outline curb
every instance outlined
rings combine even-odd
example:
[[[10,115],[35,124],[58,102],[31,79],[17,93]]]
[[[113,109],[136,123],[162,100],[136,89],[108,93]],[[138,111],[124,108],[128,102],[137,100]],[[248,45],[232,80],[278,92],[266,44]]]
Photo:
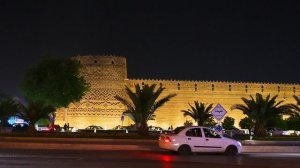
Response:
[[[300,146],[243,146],[242,151],[242,153],[300,153]]]
[[[39,149],[62,150],[107,150],[140,151],[164,151],[158,147],[157,140],[123,139],[99,139],[65,138],[51,138],[31,137],[27,138],[21,137],[0,137],[0,149]],[[240,141],[243,145],[242,153],[300,153],[300,141]]]

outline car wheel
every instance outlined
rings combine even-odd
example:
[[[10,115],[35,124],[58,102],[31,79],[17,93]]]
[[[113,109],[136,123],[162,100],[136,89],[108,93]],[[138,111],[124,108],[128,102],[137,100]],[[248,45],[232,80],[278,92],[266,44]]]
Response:
[[[191,148],[187,145],[183,145],[179,147],[178,152],[180,155],[190,155],[191,153]]]
[[[225,151],[226,156],[227,155],[232,155],[230,156],[235,155],[238,153],[238,150],[236,146],[231,145],[227,147]]]

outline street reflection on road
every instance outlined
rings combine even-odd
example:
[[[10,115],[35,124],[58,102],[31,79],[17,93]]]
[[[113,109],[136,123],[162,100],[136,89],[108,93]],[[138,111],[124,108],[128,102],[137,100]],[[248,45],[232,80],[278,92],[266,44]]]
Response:
[[[170,162],[171,160],[171,156],[166,155],[162,155],[161,157],[162,159],[161,160],[165,162]]]
[[[130,168],[134,167],[151,168],[155,167],[160,168],[197,168],[201,167],[206,168],[217,168],[221,167],[236,168],[261,168],[265,167],[280,168],[298,168],[299,166],[300,153],[245,153],[235,156],[228,156],[220,154],[195,154],[188,156],[180,156],[180,155],[165,151],[81,151],[73,150],[75,151],[65,150],[9,150],[11,149],[3,150],[0,150],[0,167],[12,167],[15,165],[21,165],[21,167],[25,165],[32,168],[49,167],[64,168],[89,167],[97,167],[108,168],[115,167]]]
[[[231,166],[246,166],[244,165],[253,166],[267,166],[271,163],[273,163],[272,166],[279,167],[287,165],[294,166],[300,157],[300,153],[244,153],[239,155],[233,156],[228,156],[220,154],[195,154],[188,156],[182,156],[168,152],[136,152],[132,154],[135,155],[140,159],[153,160],[163,163],[163,168],[170,168],[178,163],[195,163],[208,164],[210,163]]]
[[[171,162],[175,159],[172,158],[175,157],[168,154],[153,153],[145,152],[137,152],[139,153],[135,153],[135,155],[142,159],[142,158],[145,159],[150,160],[154,160],[162,162],[162,168],[172,168]]]
[[[164,162],[172,162],[170,161],[174,160],[174,156],[168,155],[170,154],[165,154],[150,152],[136,152],[132,154],[135,155],[139,158],[147,159],[156,160]]]

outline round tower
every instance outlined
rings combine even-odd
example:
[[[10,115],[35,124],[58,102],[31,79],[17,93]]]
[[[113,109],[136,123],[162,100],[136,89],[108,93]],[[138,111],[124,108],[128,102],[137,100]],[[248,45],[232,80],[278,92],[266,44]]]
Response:
[[[125,79],[127,79],[127,75],[126,58],[118,56],[77,56],[73,58],[77,60],[83,65],[82,74],[87,82],[90,83],[91,89],[84,97],[83,99],[92,100],[99,100],[99,99],[107,101],[115,100],[114,96],[117,95],[122,94],[124,90]]]
[[[57,117],[57,120],[62,122],[56,122],[61,125],[68,123],[72,126],[79,128],[84,128],[90,125],[98,125],[108,129],[122,124],[121,123],[120,119],[125,107],[118,101],[115,98],[117,95],[122,97],[126,96],[125,89],[125,79],[127,79],[127,75],[126,58],[119,56],[96,56],[89,55],[85,56],[76,56],[72,59],[78,60],[83,66],[81,74],[90,85],[90,89],[80,101],[81,102],[71,103],[67,109],[65,109],[63,116],[61,111],[61,118]]]

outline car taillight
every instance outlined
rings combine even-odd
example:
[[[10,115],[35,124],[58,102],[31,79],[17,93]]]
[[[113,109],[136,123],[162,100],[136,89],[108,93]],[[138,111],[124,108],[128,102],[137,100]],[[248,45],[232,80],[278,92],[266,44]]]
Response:
[[[170,137],[165,137],[164,142],[166,143],[170,143],[171,141]]]

